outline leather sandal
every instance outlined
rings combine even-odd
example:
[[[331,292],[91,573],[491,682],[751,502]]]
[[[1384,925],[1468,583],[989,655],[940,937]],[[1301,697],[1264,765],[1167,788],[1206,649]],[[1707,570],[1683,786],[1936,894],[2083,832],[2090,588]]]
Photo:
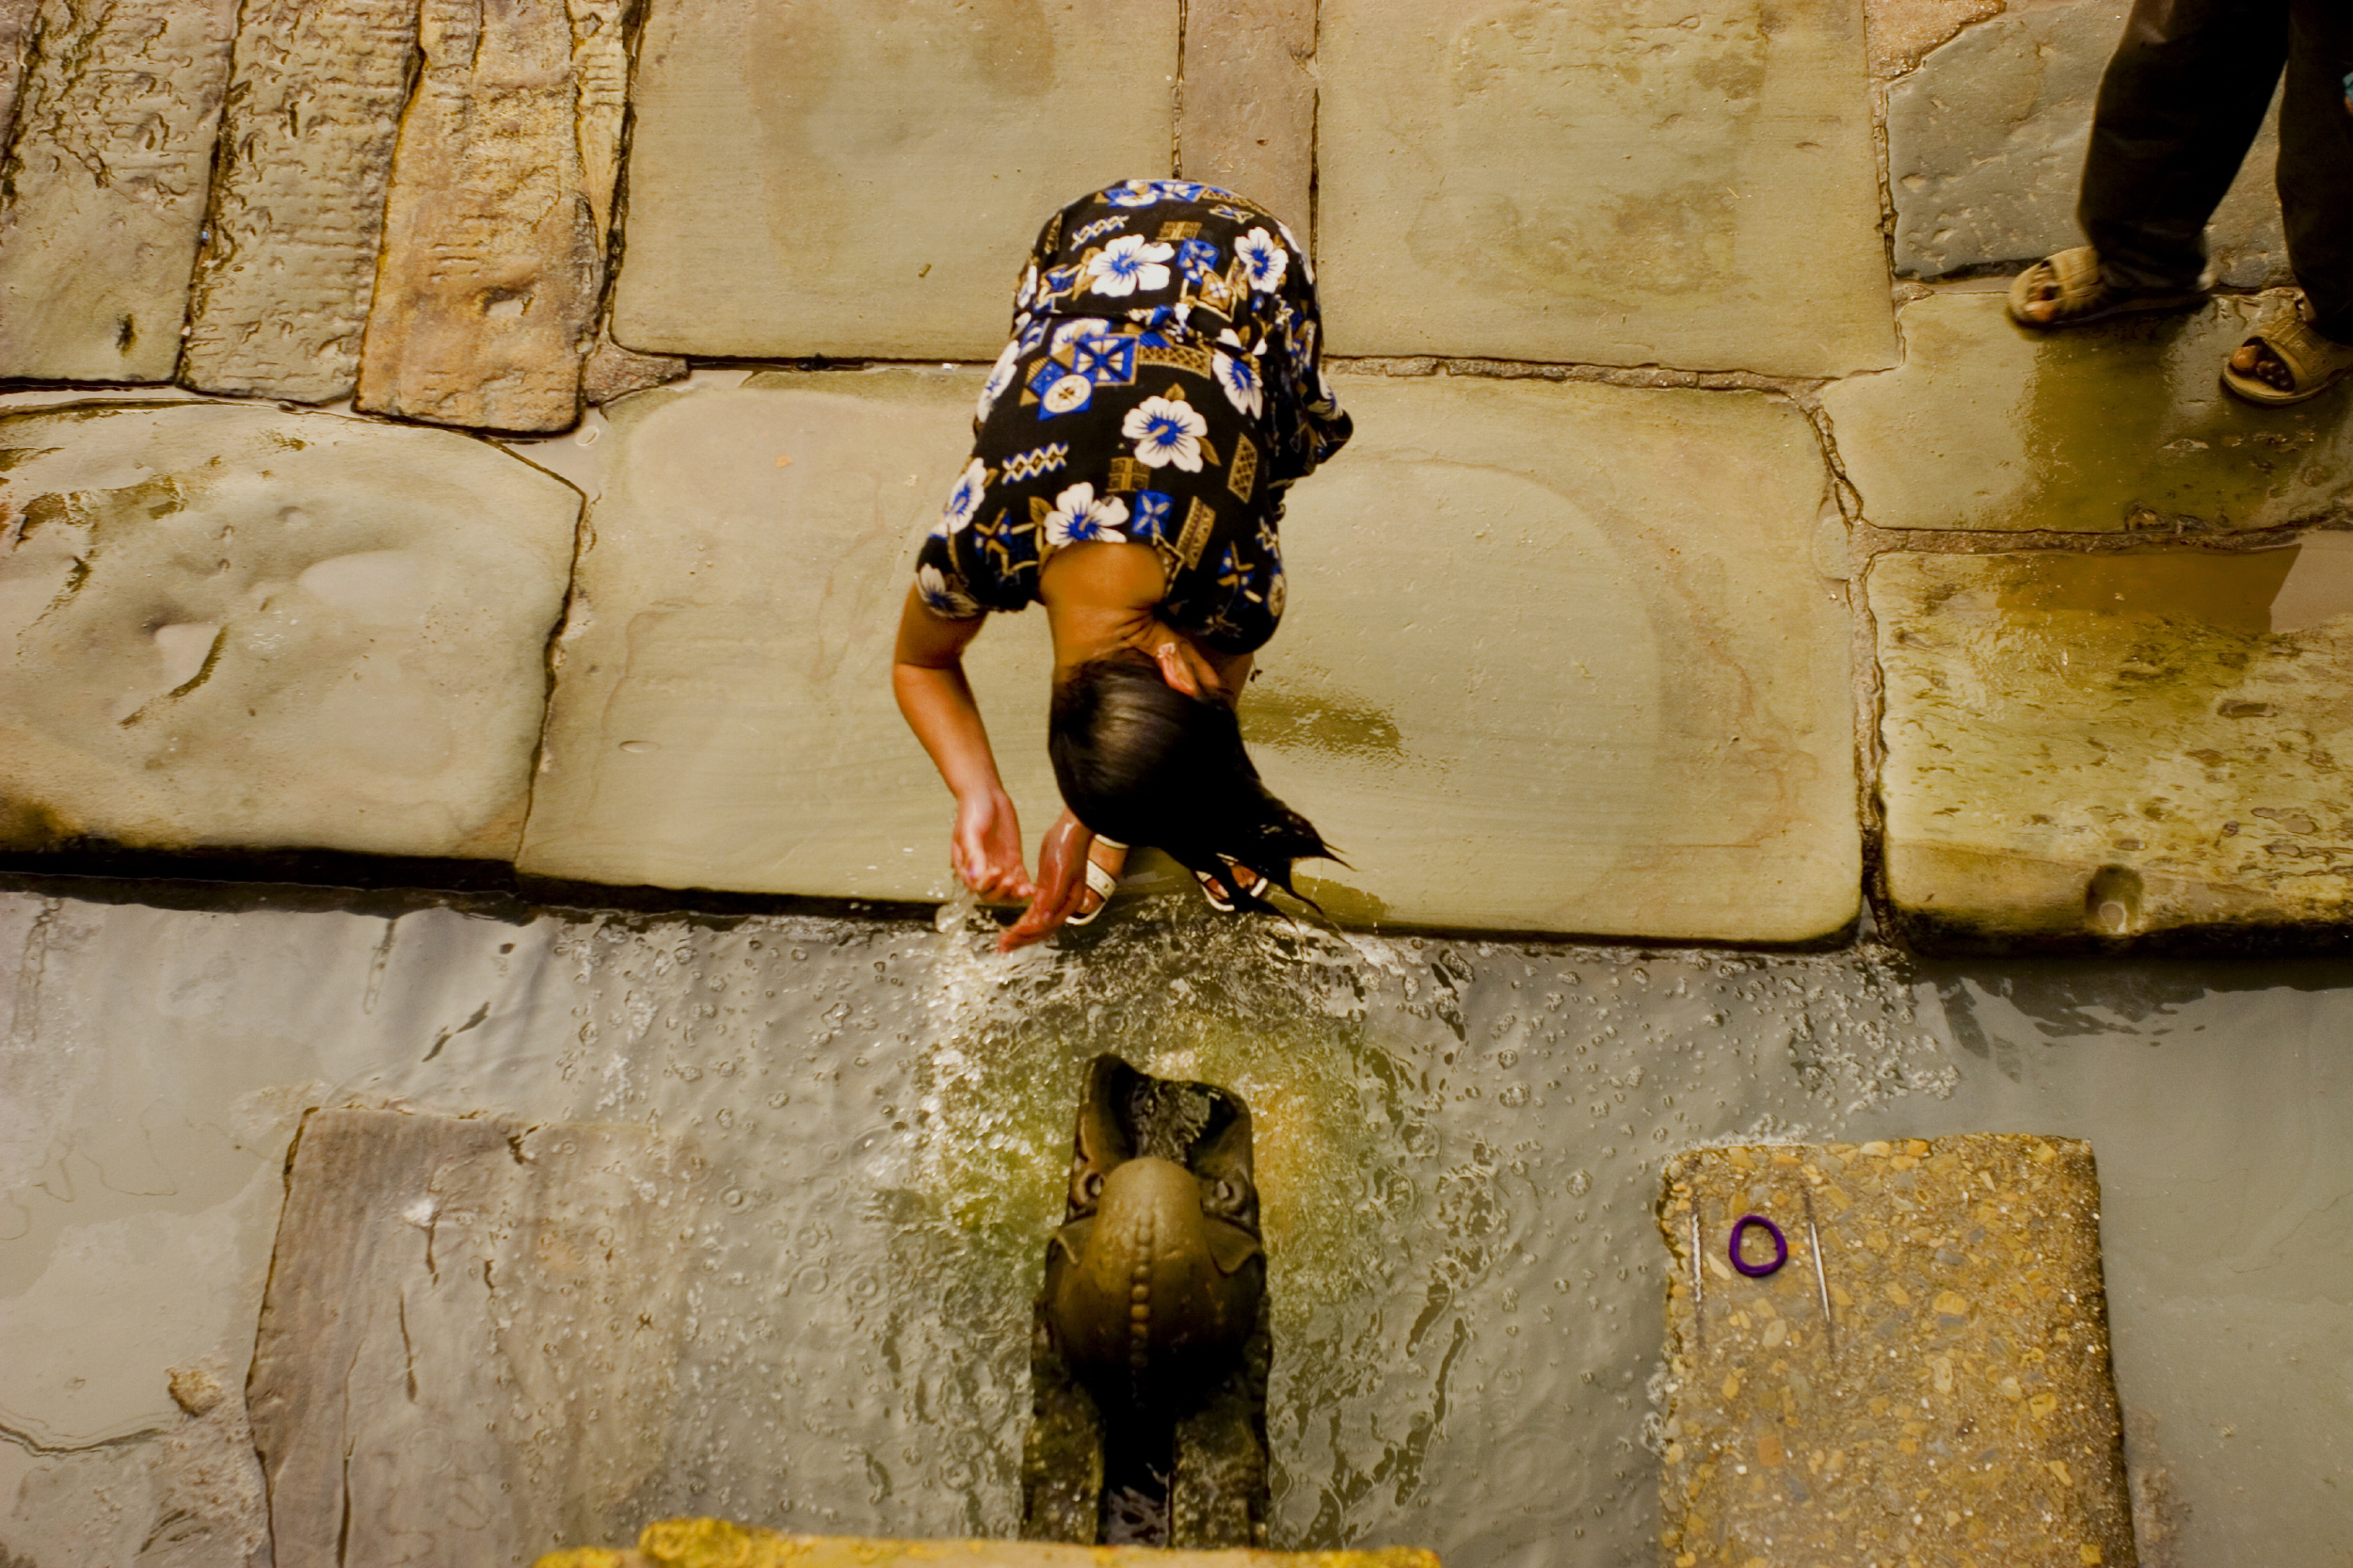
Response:
[[[2240,345],[2265,351],[2289,374],[2290,385],[2285,390],[2272,385],[2258,375],[2240,371],[2226,361],[2219,375],[2225,389],[2247,402],[2269,408],[2297,404],[2320,395],[2353,373],[2353,344],[2341,344],[2321,335],[2305,321],[2299,310],[2291,309],[2276,319],[2265,323]]]
[[[1084,875],[1087,888],[1097,896],[1098,902],[1095,908],[1082,915],[1073,915],[1064,920],[1064,926],[1072,928],[1083,927],[1094,922],[1107,908],[1118,883],[1117,876],[1095,861],[1090,854],[1085,865]],[[1125,853],[1129,846],[1097,836],[1095,841],[1102,847]]]
[[[2074,327],[2126,314],[2190,309],[2202,304],[2208,296],[2205,289],[2131,291],[2117,288],[2105,280],[2095,250],[2089,246],[2068,248],[2029,265],[2011,282],[2007,308],[2010,319],[2019,326],[2035,330]],[[2038,303],[2056,306],[2049,316],[2041,319],[2025,313],[2025,306]],[[2047,297],[2038,297],[2045,288],[2055,291]]]

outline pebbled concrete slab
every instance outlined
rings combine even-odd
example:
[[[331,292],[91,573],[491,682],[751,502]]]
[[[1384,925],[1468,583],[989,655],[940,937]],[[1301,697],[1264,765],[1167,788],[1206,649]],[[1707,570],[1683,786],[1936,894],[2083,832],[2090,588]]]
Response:
[[[237,0],[44,0],[17,96],[7,187],[0,195],[0,376],[122,383],[169,380],[177,364],[237,18]]]
[[[2278,302],[2221,297],[2191,315],[2133,319],[2043,335],[2012,325],[1996,292],[1944,292],[1904,307],[1905,364],[1897,372],[1834,383],[1820,394],[1842,466],[1860,492],[1864,519],[1881,528],[2006,531],[2248,530],[2346,515],[2353,507],[2353,421],[2342,393],[2285,409],[2255,409],[2223,392],[2217,377],[2229,354]]]
[[[187,402],[168,405],[85,405],[0,417],[0,533],[10,544],[0,577],[0,848],[40,852],[85,838],[157,850],[232,846],[506,859],[518,844],[544,700],[546,643],[563,602],[580,495],[556,478],[469,437],[261,407]]]
[[[2281,932],[2327,935],[2353,914],[2353,784],[2338,758],[2353,744],[2353,536],[2321,532],[2289,548],[2232,554],[2187,549],[2098,555],[2033,552],[1981,555],[1881,554],[1867,581],[1884,683],[1881,794],[1885,807],[1887,888],[1897,915],[1925,942],[1941,946],[2094,945],[2162,936],[2220,943]]]
[[[1859,0],[1739,0],[1705,10],[1653,0],[1601,8],[1558,0],[1497,8],[1482,0],[1327,0],[1321,12],[1318,225],[1323,303],[1332,347],[1351,355],[1432,354],[1835,376],[1896,362]]]
[[[2124,25],[2127,0],[2060,0],[2018,8],[1962,30],[1889,89],[1886,111],[1889,183],[1897,216],[1894,252],[1898,273],[1931,278],[1987,264],[2032,260],[2085,242],[2074,215],[2092,114],[2101,78]],[[2264,288],[2292,281],[2273,176],[2278,155],[2277,102],[2207,231],[2212,276],[2223,287]]]
[[[1661,1561],[1681,1565],[1785,1561],[2088,1565],[2127,1568],[2137,1560],[2126,1492],[2120,1412],[2111,1375],[2100,1244],[2100,1192],[2089,1144],[2065,1139],[1978,1133],[1927,1141],[1740,1146],[1690,1151],[1670,1161],[1658,1219],[1673,1257],[1667,1298],[1669,1380]],[[1749,1214],[1778,1226],[1782,1247],[1758,1224],[1733,1230]]]
[[[993,360],[1002,344],[1019,266],[1046,216],[1090,188],[1172,170],[1178,30],[1177,0],[1144,0],[1123,5],[911,0],[882,9],[853,0],[791,5],[778,0],[676,0],[650,11],[633,81],[626,254],[615,289],[614,336],[625,346],[651,353],[758,357],[842,356]]]
[[[1827,477],[1812,430],[1795,407],[1767,394],[1629,391],[1578,384],[1343,376],[1340,393],[1358,417],[1355,445],[1295,492],[1284,534],[1292,604],[1241,712],[1269,782],[1344,847],[1354,872],[1310,868],[1318,896],[1342,918],[1481,928],[1790,942],[1835,932],[1855,914],[1859,872],[1844,591],[1811,564]],[[761,375],[738,389],[652,392],[611,406],[616,467],[582,557],[521,870],[549,877],[863,898],[944,898],[949,799],[904,727],[887,691],[889,644],[912,551],[966,452],[971,375],[899,371]],[[1043,617],[1023,615],[983,633],[971,664],[1000,761],[1033,840],[1060,808],[1043,755],[1047,653]]]
[[[351,396],[383,232],[385,199],[418,36],[417,0],[361,0],[327,8],[300,0],[256,0],[243,11],[203,249],[198,258],[183,380],[201,392],[258,393],[319,404]]]
[[[271,1546],[278,1561],[515,1562],[571,1533],[623,1529],[640,1488],[659,1465],[678,1397],[677,1352],[690,1315],[684,1283],[695,1263],[682,1246],[708,1194],[697,1154],[644,1128],[549,1124],[363,1110],[321,1110],[308,1118],[287,1161],[286,1195],[248,1382],[254,1442],[267,1483]]]

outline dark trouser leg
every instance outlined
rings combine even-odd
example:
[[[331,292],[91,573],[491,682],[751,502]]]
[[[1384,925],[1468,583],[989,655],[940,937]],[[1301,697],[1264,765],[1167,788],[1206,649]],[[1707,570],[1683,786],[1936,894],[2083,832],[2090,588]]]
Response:
[[[2203,227],[2234,176],[2262,121],[2287,53],[2289,0],[2136,0],[2124,35],[2102,79],[2078,209],[2079,220],[2111,284],[2131,290],[2169,290],[2194,286],[2204,267]]]
[[[2347,0],[2296,0],[2281,127],[2281,148],[2277,175],[2292,265],[2312,307],[2314,329],[2337,342],[2353,342],[2353,110],[2347,107],[2345,75],[2353,70],[2353,17],[2347,17]]]

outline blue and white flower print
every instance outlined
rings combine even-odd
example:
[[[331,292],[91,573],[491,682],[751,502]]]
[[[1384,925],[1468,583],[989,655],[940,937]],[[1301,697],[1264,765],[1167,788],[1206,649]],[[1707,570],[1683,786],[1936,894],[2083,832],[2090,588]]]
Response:
[[[1170,539],[1170,525],[1174,513],[1175,498],[1169,494],[1151,490],[1135,492],[1131,540],[1140,543],[1157,543]]]
[[[1128,180],[1102,192],[1102,198],[1108,204],[1131,208],[1153,205],[1162,199],[1160,194],[1155,187],[1155,182],[1140,180]]]
[[[1075,340],[1102,336],[1109,331],[1110,324],[1105,318],[1085,317],[1062,320],[1053,329],[1050,342],[1051,348],[1059,350]]]
[[[1263,407],[1263,391],[1256,366],[1247,360],[1237,358],[1221,351],[1213,351],[1212,369],[1217,382],[1236,409],[1254,419],[1258,418]]]
[[[917,590],[921,602],[934,614],[948,619],[969,619],[982,613],[982,608],[973,597],[936,567],[923,563],[917,569]]]
[[[1046,416],[1050,417],[1075,412],[1086,407],[1092,399],[1094,384],[1090,378],[1082,375],[1064,374],[1049,383],[1039,395]]]
[[[1176,254],[1173,245],[1149,242],[1140,235],[1126,235],[1115,239],[1087,259],[1084,268],[1094,293],[1110,296],[1126,296],[1141,287],[1148,293],[1167,288],[1171,278],[1167,263]]]
[[[1292,231],[1279,219],[1275,219],[1275,228],[1287,247],[1299,257],[1305,281],[1312,286],[1315,280],[1314,271],[1311,259],[1305,248],[1301,246]]]
[[[1017,339],[1008,343],[992,368],[978,398],[975,416],[976,423],[985,423],[998,399],[1013,383],[1017,373],[1021,345]]]
[[[973,520],[985,493],[987,471],[982,459],[974,457],[952,488],[935,531],[946,535],[952,535],[963,530]]]
[[[1281,284],[1288,267],[1289,253],[1285,247],[1263,228],[1254,228],[1236,241],[1236,251],[1244,264],[1253,293],[1273,293]]]
[[[1059,549],[1073,543],[1096,541],[1128,542],[1120,530],[1129,518],[1127,505],[1114,495],[1096,499],[1092,484],[1083,482],[1065,488],[1056,497],[1054,508],[1043,519],[1048,549]]]
[[[1207,421],[1183,401],[1156,396],[1146,398],[1126,415],[1122,427],[1123,436],[1135,442],[1135,459],[1153,469],[1172,466],[1188,472],[1200,472],[1202,466],[1201,438],[1208,432]]]

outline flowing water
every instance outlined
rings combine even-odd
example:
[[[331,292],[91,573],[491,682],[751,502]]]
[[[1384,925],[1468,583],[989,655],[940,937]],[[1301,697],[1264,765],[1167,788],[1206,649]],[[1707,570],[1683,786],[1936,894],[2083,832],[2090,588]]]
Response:
[[[121,1353],[120,1315],[164,1304],[172,1323],[135,1342],[165,1359],[250,1342],[285,1144],[304,1106],[354,1103],[650,1126],[700,1150],[713,1196],[690,1232],[619,1239],[691,1299],[675,1404],[637,1505],[819,1531],[1011,1536],[1016,1529],[1030,1305],[1066,1177],[1072,1112],[1087,1061],[1112,1050],[1151,1074],[1229,1085],[1252,1107],[1276,1341],[1269,1410],[1276,1546],[1424,1543],[1456,1568],[1652,1561],[1663,1250],[1653,1215],[1662,1159],[1694,1143],[2029,1130],[2090,1138],[2100,1158],[2116,1356],[2150,1563],[2341,1562],[2353,1550],[2347,1335],[2353,1328],[2353,1157],[2344,1137],[2353,976],[2327,962],[1922,964],[1871,944],[1819,955],[1612,949],[1364,936],[1213,918],[1183,900],[1126,907],[1062,952],[994,956],[989,924],[952,906],[936,925],[866,919],[623,917],[284,894],[203,909],[0,894],[0,951],[21,953],[0,1006],[12,1030],[0,1061],[0,1342],[40,1336],[45,1371],[0,1370],[0,1407],[89,1431],[134,1418],[155,1367]],[[0,1443],[0,1507],[38,1465]]]

